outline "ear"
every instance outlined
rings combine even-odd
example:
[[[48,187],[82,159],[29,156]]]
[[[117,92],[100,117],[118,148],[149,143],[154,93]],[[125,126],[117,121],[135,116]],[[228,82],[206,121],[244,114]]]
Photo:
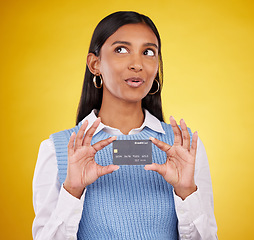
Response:
[[[100,68],[100,62],[99,57],[95,56],[96,55],[92,53],[88,53],[87,58],[87,65],[91,73],[98,76],[100,73],[99,66]]]

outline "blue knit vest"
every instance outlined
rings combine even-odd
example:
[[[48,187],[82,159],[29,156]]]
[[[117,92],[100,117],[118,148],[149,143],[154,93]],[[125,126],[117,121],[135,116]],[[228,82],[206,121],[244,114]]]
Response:
[[[148,171],[144,170],[144,165],[138,166],[128,166],[122,165],[119,170],[101,177],[87,187],[82,215],[77,236],[79,240],[88,239],[94,240],[117,239],[152,239],[162,239],[173,240],[178,239],[177,220],[173,196],[173,187],[163,179],[161,175],[153,171]],[[59,132],[51,135],[53,141],[55,146],[58,168],[58,173],[60,184],[64,183],[67,172],[67,146],[70,136],[73,131],[77,133],[81,125],[81,121],[77,126],[71,129]],[[173,146],[174,136],[171,125],[161,122],[163,128],[166,134],[155,132],[146,126],[140,133],[132,135],[123,135],[117,136],[117,140],[138,140],[149,139],[149,137],[154,137]],[[102,166],[113,164],[112,151],[112,143],[95,154],[95,161]],[[166,154],[154,145],[152,147],[152,154],[153,162],[160,164],[164,163],[166,159]],[[93,136],[91,145],[112,135],[101,131]],[[191,137],[192,135],[189,129]]]

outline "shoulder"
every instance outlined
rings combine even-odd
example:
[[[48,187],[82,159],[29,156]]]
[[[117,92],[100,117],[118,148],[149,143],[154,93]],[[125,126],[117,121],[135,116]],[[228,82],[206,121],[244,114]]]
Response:
[[[77,134],[79,129],[82,124],[82,122],[79,123],[79,124],[72,128],[63,130],[52,134],[50,135],[50,139],[52,140],[55,145],[56,145],[56,142],[60,142],[63,143],[67,141],[68,142],[70,137],[73,132],[75,132]]]
[[[51,139],[47,139],[43,141],[42,141],[40,145],[37,159],[37,163],[36,164],[38,169],[38,166],[44,166],[46,162],[51,162],[52,160],[55,156],[55,149],[53,141]]]
[[[50,139],[43,140],[40,145],[39,151],[54,151],[54,145],[52,139],[48,138]]]

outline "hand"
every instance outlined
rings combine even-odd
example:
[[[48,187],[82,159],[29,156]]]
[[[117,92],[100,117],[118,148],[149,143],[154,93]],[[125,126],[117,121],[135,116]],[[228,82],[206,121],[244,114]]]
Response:
[[[100,121],[99,117],[88,130],[84,137],[84,133],[88,125],[88,121],[87,120],[83,123],[78,132],[77,135],[73,132],[70,138],[68,145],[68,160],[67,175],[66,179],[64,183],[64,187],[69,193],[78,198],[80,198],[86,186],[87,186],[95,181],[100,177],[106,174],[112,173],[114,171],[119,169],[119,166],[114,165],[102,166],[96,163],[94,159],[96,152],[100,150],[114,141],[117,137],[112,137],[98,142],[91,146],[91,141],[94,133],[99,125]]]
[[[145,168],[147,170],[152,170],[157,172],[163,176],[165,180],[173,186],[176,194],[183,199],[184,199],[192,193],[197,190],[194,179],[195,163],[197,145],[198,135],[196,131],[192,137],[192,144],[190,148],[190,136],[185,122],[183,119],[180,121],[181,131],[176,122],[174,118],[171,115],[170,121],[174,134],[174,142],[173,147],[157,139],[151,137],[150,140],[159,148],[167,154],[167,158],[165,164],[158,164],[154,163],[150,165],[146,165]]]

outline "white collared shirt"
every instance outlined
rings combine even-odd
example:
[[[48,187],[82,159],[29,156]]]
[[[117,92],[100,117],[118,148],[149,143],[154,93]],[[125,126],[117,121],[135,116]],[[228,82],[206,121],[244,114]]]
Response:
[[[33,184],[33,200],[35,215],[32,230],[34,239],[39,240],[48,240],[52,239],[56,240],[73,239],[77,239],[76,235],[78,230],[78,226],[81,218],[86,190],[82,195],[81,199],[77,199],[67,192],[60,184],[58,180],[58,172],[56,155],[54,145],[51,139],[47,139],[41,143],[34,173]],[[217,228],[214,215],[213,202],[213,197],[210,173],[207,157],[203,143],[198,139],[196,160],[195,167],[195,175],[194,177],[198,190],[186,198],[184,201],[174,193],[175,206],[178,220],[179,239],[217,239]],[[128,134],[136,134],[141,131],[144,127],[148,127],[157,132],[165,134],[160,122],[158,119],[145,110],[145,118],[141,128],[132,129]],[[100,131],[104,131],[113,135],[119,135],[124,134],[119,130],[100,123],[94,134]],[[94,109],[83,121],[88,120],[88,129],[97,118],[96,113],[98,112]]]

